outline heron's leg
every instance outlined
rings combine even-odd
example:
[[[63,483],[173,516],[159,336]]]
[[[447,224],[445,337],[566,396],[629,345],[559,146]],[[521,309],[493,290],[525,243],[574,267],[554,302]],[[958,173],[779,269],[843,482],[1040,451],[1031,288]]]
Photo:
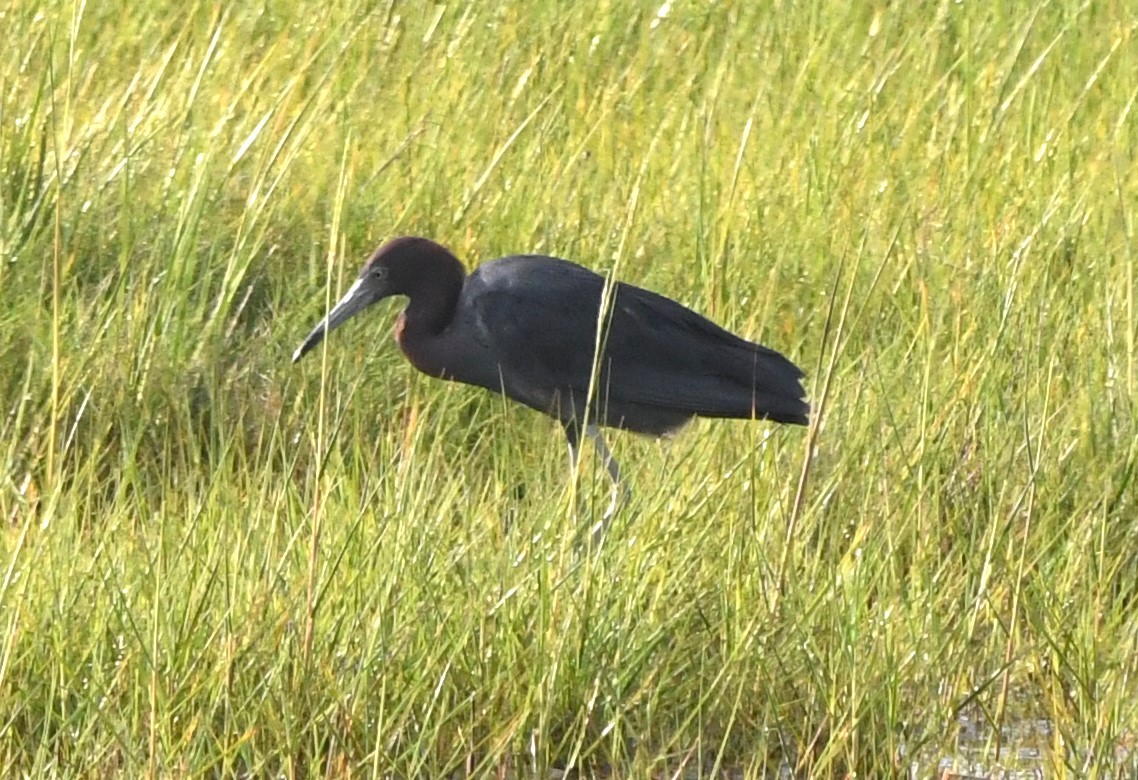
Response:
[[[586,426],[585,433],[592,440],[598,454],[604,463],[612,483],[612,491],[610,504],[602,517],[601,521],[594,530],[595,542],[606,528],[608,523],[614,515],[620,502],[631,497],[631,491],[626,483],[622,479],[618,463],[607,446],[597,426],[591,423]]]
[[[585,433],[592,440],[598,454],[601,458],[615,487],[621,483],[621,477],[618,463],[607,446],[602,436],[598,427],[591,423],[586,426]]]
[[[576,421],[571,419],[563,424],[567,440],[570,470],[571,503],[576,517],[578,508],[577,495],[577,477],[576,472],[580,454],[580,430]],[[576,552],[581,553],[581,541],[579,537],[574,546]]]
[[[602,460],[612,483],[612,497],[609,505],[602,517],[592,528],[593,543],[598,545],[609,521],[615,513],[620,498],[619,491],[623,488],[626,499],[630,493],[622,481],[618,463],[605,443],[596,424],[587,424],[584,432],[593,442],[599,456]],[[564,423],[571,471],[575,474],[580,455],[580,427],[574,419]],[[575,477],[571,484],[576,485]]]
[[[579,430],[575,422],[571,421],[564,424],[564,428],[567,440],[568,447],[569,461],[571,472],[576,470],[577,465],[580,453],[580,439]]]

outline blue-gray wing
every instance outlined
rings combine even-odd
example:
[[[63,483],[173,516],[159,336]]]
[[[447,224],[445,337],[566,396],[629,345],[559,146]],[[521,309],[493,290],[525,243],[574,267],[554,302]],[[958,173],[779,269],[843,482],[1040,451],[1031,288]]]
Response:
[[[781,421],[805,423],[808,412],[798,368],[779,353],[736,336],[673,300],[631,285],[617,284],[613,289],[596,388],[612,418],[626,418],[656,410],[677,422],[694,415],[726,417],[764,417]],[[482,339],[496,355],[508,392],[536,408],[571,394],[577,403],[586,396],[593,370],[604,278],[582,267],[554,258],[518,255],[482,265],[468,280],[469,303]]]

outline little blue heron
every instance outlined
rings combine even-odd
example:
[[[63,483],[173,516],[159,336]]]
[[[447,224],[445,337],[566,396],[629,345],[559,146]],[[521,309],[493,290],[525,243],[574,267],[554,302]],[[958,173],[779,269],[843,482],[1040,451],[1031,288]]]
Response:
[[[316,346],[326,334],[365,308],[385,298],[400,295],[408,299],[395,324],[395,340],[411,363],[426,374],[495,391],[557,419],[564,426],[574,467],[578,456],[581,430],[592,439],[613,482],[614,498],[621,480],[619,468],[599,432],[601,425],[659,437],[678,429],[694,417],[765,419],[782,423],[807,424],[810,411],[800,379],[803,373],[780,353],[736,336],[673,300],[627,283],[613,283],[605,297],[606,278],[570,261],[541,255],[516,255],[485,262],[468,276],[459,260],[443,246],[418,236],[390,240],[371,255],[352,286],[293,354],[294,363]],[[603,326],[600,359],[596,360],[599,324]]]

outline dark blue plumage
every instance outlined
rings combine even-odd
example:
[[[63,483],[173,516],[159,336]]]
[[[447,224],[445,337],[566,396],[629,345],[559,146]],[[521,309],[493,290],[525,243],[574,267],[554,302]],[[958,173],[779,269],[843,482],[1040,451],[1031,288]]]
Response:
[[[446,249],[428,239],[409,237],[389,241],[371,256],[352,287],[295,352],[294,363],[321,341],[325,334],[368,306],[388,296],[405,295],[409,302],[396,323],[396,339],[409,360],[424,373],[493,390],[558,419],[565,427],[575,453],[593,371],[605,278],[566,260],[536,255],[510,256],[484,263],[467,277],[460,262]],[[778,352],[740,338],[680,304],[658,294],[625,283],[615,283],[610,292],[607,321],[586,432],[594,436],[615,481],[620,475],[594,427],[598,424],[658,436],[677,429],[693,417],[754,418],[806,425],[809,412],[800,380],[803,372]]]

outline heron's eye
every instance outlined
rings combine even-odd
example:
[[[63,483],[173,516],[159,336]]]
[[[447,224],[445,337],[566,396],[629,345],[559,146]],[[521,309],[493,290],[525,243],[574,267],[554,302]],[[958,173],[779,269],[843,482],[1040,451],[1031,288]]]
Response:
[[[387,277],[387,268],[380,266],[376,266],[369,271],[370,275],[373,279],[377,280],[381,280]]]

